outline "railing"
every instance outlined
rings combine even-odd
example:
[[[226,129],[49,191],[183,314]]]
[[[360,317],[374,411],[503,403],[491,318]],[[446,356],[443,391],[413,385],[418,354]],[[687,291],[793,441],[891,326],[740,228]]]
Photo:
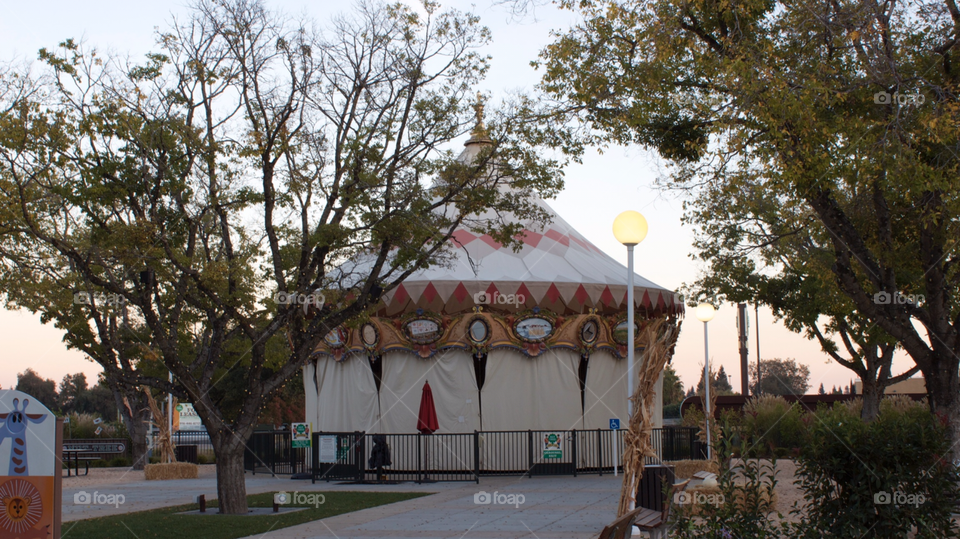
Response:
[[[287,475],[303,473],[308,473],[309,469],[307,457],[310,448],[291,448],[291,431],[262,431],[253,433],[245,447],[244,456],[244,469],[253,473],[264,472],[276,475]]]
[[[382,434],[390,453],[390,465],[376,469],[369,463],[374,450],[373,435],[360,432],[314,432],[312,443],[312,480],[373,481],[478,481],[480,476],[513,475],[565,475],[613,473],[615,466],[622,471],[620,459],[624,448],[624,431],[595,430],[545,431],[490,431],[456,434]],[[697,428],[676,428],[654,429],[651,440],[658,456],[646,460],[650,465],[665,460],[704,459],[705,452],[697,436]],[[250,443],[261,462],[266,463],[277,454],[266,450],[263,441]],[[274,473],[288,473],[280,470],[300,468],[283,462],[281,466],[273,466]],[[548,438],[552,433],[559,438],[559,448]],[[296,453],[285,457],[305,459],[305,453]],[[255,433],[254,437],[263,437],[274,433]],[[284,442],[290,445],[288,432]],[[276,445],[266,444],[267,449]],[[305,460],[299,465],[306,467]]]

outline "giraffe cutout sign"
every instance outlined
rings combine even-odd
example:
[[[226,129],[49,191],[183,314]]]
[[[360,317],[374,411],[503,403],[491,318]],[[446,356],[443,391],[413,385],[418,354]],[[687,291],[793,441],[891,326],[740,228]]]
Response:
[[[41,403],[29,395],[15,390],[0,390],[0,539],[53,539],[58,528],[60,500],[59,491],[60,467],[58,463],[57,417]]]

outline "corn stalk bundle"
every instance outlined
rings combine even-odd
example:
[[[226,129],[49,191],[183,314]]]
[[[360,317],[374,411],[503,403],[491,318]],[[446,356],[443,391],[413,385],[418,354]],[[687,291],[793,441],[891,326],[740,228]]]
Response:
[[[168,428],[168,424],[154,398],[148,390],[145,390],[151,412],[153,416],[153,422],[158,430],[158,436],[155,441],[154,445],[159,448],[161,462],[170,463],[176,462],[176,460],[172,438],[172,434]]]
[[[651,320],[640,330],[639,341],[645,345],[643,360],[639,368],[639,379],[634,393],[630,398],[633,404],[633,414],[629,421],[628,430],[624,437],[624,448],[623,461],[624,470],[621,494],[618,510],[618,516],[622,516],[634,506],[638,484],[643,472],[645,456],[655,457],[656,453],[651,440],[654,424],[652,413],[654,408],[655,386],[665,366],[673,354],[681,324],[674,318],[659,317]]]

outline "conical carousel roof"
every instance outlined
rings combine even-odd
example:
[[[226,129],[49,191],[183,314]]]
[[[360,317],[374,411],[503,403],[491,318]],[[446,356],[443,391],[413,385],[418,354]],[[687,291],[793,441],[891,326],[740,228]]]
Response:
[[[593,308],[599,313],[615,313],[626,311],[627,269],[580,234],[539,198],[536,203],[543,207],[552,218],[545,227],[524,219],[523,247],[518,251],[500,244],[488,235],[478,235],[464,227],[455,231],[452,240],[457,246],[448,264],[427,268],[412,275],[382,298],[381,316],[392,316],[422,309],[439,313],[452,314],[469,310],[478,304],[489,310],[513,312],[539,307],[560,314],[584,313]],[[677,294],[636,274],[635,279],[635,304],[650,314],[683,313],[683,304]],[[473,137],[466,145],[460,160],[470,160],[477,154],[481,145],[489,141]],[[643,256],[637,261],[643,265]]]

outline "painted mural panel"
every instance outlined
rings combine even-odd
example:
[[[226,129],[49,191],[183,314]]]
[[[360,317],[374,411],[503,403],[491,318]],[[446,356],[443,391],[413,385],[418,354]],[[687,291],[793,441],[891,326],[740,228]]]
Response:
[[[60,473],[59,468],[56,464],[56,418],[45,406],[29,395],[15,390],[0,390],[0,539],[43,539],[52,537],[54,528],[55,474]]]

